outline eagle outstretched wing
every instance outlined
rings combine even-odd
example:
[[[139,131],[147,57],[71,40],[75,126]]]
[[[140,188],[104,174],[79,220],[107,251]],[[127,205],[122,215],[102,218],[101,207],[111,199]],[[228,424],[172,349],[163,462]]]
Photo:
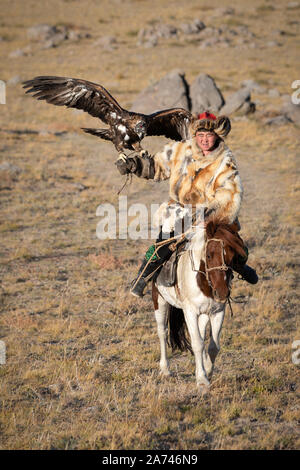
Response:
[[[112,141],[118,151],[123,153],[125,148],[141,152],[142,148],[140,142],[146,136],[163,136],[178,141],[189,139],[188,131],[189,127],[194,118],[190,112],[182,108],[175,108],[163,110],[149,115],[138,113],[124,109],[119,104],[105,88],[98,84],[81,79],[51,76],[39,76],[23,82],[23,87],[27,90],[25,94],[32,93],[33,97],[39,100],[43,100],[54,105],[80,109],[99,119],[108,125],[109,129],[82,129],[86,132],[106,140]]]
[[[39,76],[23,83],[23,87],[28,89],[25,93],[32,93],[34,97],[40,100],[44,100],[51,104],[59,106],[65,106],[80,109],[88,113],[94,117],[101,119],[104,123],[109,124],[119,115],[123,115],[124,111],[121,107],[105,88],[98,84],[81,79],[50,76]]]
[[[192,114],[188,111],[182,108],[173,108],[160,111],[146,116],[147,128],[147,136],[158,135],[163,135],[170,139],[178,141],[185,140],[189,138],[188,128],[194,118]]]

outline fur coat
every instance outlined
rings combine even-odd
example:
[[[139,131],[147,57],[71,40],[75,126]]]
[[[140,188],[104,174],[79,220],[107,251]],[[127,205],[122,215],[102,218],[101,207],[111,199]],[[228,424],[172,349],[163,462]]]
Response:
[[[215,150],[204,156],[194,137],[187,141],[167,144],[162,151],[155,154],[153,158],[154,162],[154,181],[170,180],[169,192],[171,200],[161,205],[155,217],[155,224],[163,226],[163,231],[170,232],[174,229],[176,220],[184,218],[187,212],[187,206],[195,208],[205,208],[206,221],[212,221],[220,223],[231,224],[237,217],[240,209],[243,191],[241,181],[233,154],[221,138]]]

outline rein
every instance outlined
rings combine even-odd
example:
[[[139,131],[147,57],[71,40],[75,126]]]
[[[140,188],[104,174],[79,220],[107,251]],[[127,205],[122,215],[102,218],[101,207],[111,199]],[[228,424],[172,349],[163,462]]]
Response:
[[[207,239],[205,244],[204,251],[204,259],[205,271],[201,271],[200,267],[202,259],[200,262],[199,269],[195,268],[195,263],[193,258],[193,254],[192,250],[189,250],[189,254],[192,266],[192,270],[196,272],[199,272],[204,275],[206,279],[208,284],[212,289],[213,291],[213,287],[209,278],[209,272],[216,269],[223,271],[227,271],[228,269],[232,270],[233,269],[225,264],[224,253],[224,242],[222,239],[212,238],[211,239]],[[207,265],[207,246],[210,241],[215,241],[221,243],[221,249],[222,263],[220,266],[216,266],[209,268]],[[233,315],[233,311],[232,309],[230,295],[226,298],[226,303],[228,303],[230,310],[231,314],[231,318]]]
[[[211,288],[212,286],[209,277],[209,272],[216,269],[224,271],[226,271],[231,268],[225,264],[224,255],[224,243],[222,239],[211,238],[211,239],[206,240],[204,251],[204,257],[205,271],[201,271],[200,266],[197,270],[195,267],[192,250],[189,250],[190,260],[191,258],[192,269],[193,271],[203,273],[201,274],[205,275],[207,281]],[[221,248],[222,263],[220,266],[216,266],[209,268],[207,265],[207,246],[210,241],[214,241],[222,243],[221,244]],[[200,263],[201,265],[201,260]]]

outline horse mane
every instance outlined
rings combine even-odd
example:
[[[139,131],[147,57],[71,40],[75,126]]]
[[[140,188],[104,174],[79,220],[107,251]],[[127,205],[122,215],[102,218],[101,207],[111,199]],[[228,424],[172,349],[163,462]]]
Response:
[[[233,250],[234,252],[243,257],[247,257],[247,254],[244,243],[238,233],[239,227],[237,223],[228,224],[211,222],[206,226],[206,231],[208,239],[213,238],[218,238],[223,240],[225,244],[229,245]]]

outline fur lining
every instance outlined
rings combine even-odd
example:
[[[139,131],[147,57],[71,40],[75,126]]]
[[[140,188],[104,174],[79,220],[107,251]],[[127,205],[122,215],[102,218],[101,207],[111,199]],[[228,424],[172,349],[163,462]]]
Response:
[[[197,120],[193,122],[190,126],[189,130],[192,137],[195,137],[198,130],[204,129],[207,131],[214,132],[222,138],[227,136],[231,129],[231,124],[229,118],[225,116],[219,116],[216,120],[206,119]]]

